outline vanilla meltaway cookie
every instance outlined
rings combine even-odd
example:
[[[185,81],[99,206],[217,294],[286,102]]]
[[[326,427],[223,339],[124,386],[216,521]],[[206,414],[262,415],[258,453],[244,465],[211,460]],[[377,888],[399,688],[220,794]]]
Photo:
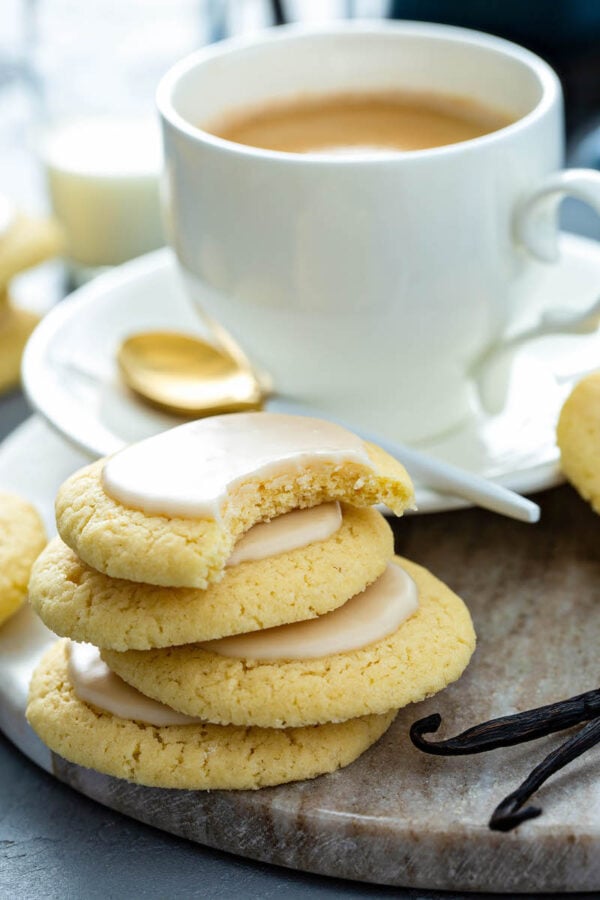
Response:
[[[459,597],[422,567],[393,555],[392,530],[373,505],[382,501],[399,515],[413,503],[412,484],[402,466],[384,452],[334,424],[316,419],[267,413],[218,416],[175,428],[76,472],[60,489],[56,503],[59,537],[50,544],[35,565],[30,582],[31,602],[49,628],[81,643],[59,642],[43,659],[33,677],[27,714],[36,733],[56,752],[75,763],[142,784],[193,789],[248,789],[314,777],[350,763],[385,732],[398,708],[431,695],[459,677],[473,653],[475,638],[469,613]]]
[[[16,213],[8,219],[6,227],[0,231],[0,392],[13,387],[19,382],[21,359],[26,342],[39,320],[39,316],[14,304],[9,295],[9,282],[17,274],[57,255],[61,251],[63,243],[61,231],[55,220]],[[4,198],[0,197],[0,207],[4,208]]]
[[[14,306],[5,292],[4,296],[0,290],[0,392],[17,385],[20,378],[21,359],[26,342],[39,321],[39,316],[32,312]]]
[[[584,499],[589,501],[596,513],[600,514],[600,372],[596,372],[582,379],[575,387],[565,402],[561,411],[557,431],[557,440],[561,453],[561,467],[565,475]]]
[[[30,601],[46,625],[60,635],[117,650],[155,648],[206,640],[313,618],[337,608],[377,579],[393,555],[393,536],[389,525],[376,510],[343,505],[332,535],[262,559],[246,559],[226,567],[223,579],[204,590],[193,588],[169,588],[110,578],[85,564],[58,538],[51,542],[34,565],[29,588]],[[288,527],[298,520],[312,532],[313,518],[323,511],[323,506],[279,516],[270,523],[254,526],[236,545],[234,553],[251,552],[250,537],[263,548],[274,528],[279,537],[283,525],[288,524],[286,538],[293,536]]]
[[[365,443],[346,429],[319,419],[260,412],[212,417],[183,425],[131,446],[72,475],[59,490],[56,502],[57,528],[62,539],[85,563],[111,577],[165,586],[205,588],[222,577],[225,565],[238,537],[252,526],[296,509],[338,500],[361,508],[382,502],[398,515],[413,504],[413,486],[403,466],[375,445]]]
[[[395,712],[364,717],[342,723],[284,730],[215,725],[204,723],[154,725],[108,712],[79,698],[75,692],[69,669],[69,641],[61,640],[51,647],[38,666],[31,681],[27,717],[33,729],[52,750],[70,761],[113,776],[149,786],[186,789],[254,789],[317,776],[350,764],[385,732],[395,716]]]
[[[9,618],[24,602],[27,592],[27,586],[32,565],[46,543],[46,536],[44,526],[36,510],[29,502],[18,496],[6,493],[0,493],[0,625]]]
[[[450,589],[422,567],[398,557],[395,562],[415,585],[419,601],[390,633],[369,644],[368,618],[359,621],[358,648],[311,657],[311,629],[319,628],[320,619],[284,627],[285,648],[276,628],[269,653],[282,649],[281,658],[260,659],[263,632],[245,638],[245,655],[231,656],[233,638],[211,645],[193,645],[156,650],[119,652],[104,650],[101,657],[115,673],[146,695],[184,713],[216,723],[281,728],[352,719],[364,715],[384,713],[432,695],[458,678],[466,667],[476,644],[473,626],[466,606]],[[295,643],[302,658],[286,658],[290,644],[290,630],[301,628]],[[338,648],[337,637],[348,624],[330,630],[330,646]],[[247,656],[251,638],[258,650],[258,659]],[[343,606],[321,619],[342,615]],[[318,652],[325,646],[316,635]]]
[[[9,281],[16,275],[60,254],[64,245],[64,236],[58,223],[53,219],[33,216],[18,212],[9,224],[5,232],[0,233],[0,292],[4,289]]]

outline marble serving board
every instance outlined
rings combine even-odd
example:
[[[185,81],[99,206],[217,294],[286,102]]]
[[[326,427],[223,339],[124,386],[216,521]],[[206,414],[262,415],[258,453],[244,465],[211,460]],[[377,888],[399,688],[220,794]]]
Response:
[[[398,551],[431,568],[466,599],[480,637],[475,657],[464,678],[437,697],[401,711],[388,733],[356,763],[341,771],[311,781],[253,792],[188,792],[143,788],[78,767],[49,752],[32,733],[23,717],[29,673],[52,637],[27,607],[0,630],[0,727],[25,754],[74,789],[138,820],[204,844],[252,858],[308,871],[384,884],[461,891],[527,892],[600,891],[600,748],[596,748],[545,785],[534,798],[544,815],[505,835],[488,830],[487,822],[494,807],[564,735],[472,757],[442,758],[423,755],[411,746],[407,730],[415,719],[436,711],[444,717],[440,736],[452,734],[482,720],[559,699],[597,686],[600,637],[600,521],[568,486],[540,495],[544,515],[538,527],[521,524],[476,509],[405,519],[394,524]],[[86,461],[34,418],[0,448],[0,488],[18,490],[37,503],[51,526],[53,493],[69,471]]]

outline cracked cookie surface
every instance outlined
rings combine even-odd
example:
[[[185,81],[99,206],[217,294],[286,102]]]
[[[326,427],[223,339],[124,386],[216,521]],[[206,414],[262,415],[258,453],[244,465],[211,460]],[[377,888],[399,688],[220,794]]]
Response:
[[[195,790],[212,789],[255,789],[318,776],[350,764],[379,738],[393,721],[395,711],[380,716],[368,716],[343,723],[285,730],[199,724],[156,727],[121,718],[85,703],[76,696],[68,674],[68,641],[60,640],[48,650],[33,674],[26,716],[34,730],[50,749],[72,762],[123,779],[149,786]]]
[[[146,651],[102,651],[102,657],[112,670],[143,693],[182,712],[217,723],[282,728],[344,720],[370,714],[380,714],[423,699],[441,690],[460,676],[467,665],[475,646],[475,636],[469,612],[461,599],[425,569],[397,556],[396,560],[415,581],[419,590],[419,609],[392,634],[382,640],[361,649],[316,659],[280,661],[245,660],[225,657],[193,645]]]
[[[169,588],[113,579],[87,566],[58,538],[51,542],[38,560],[32,572],[29,594],[33,606],[47,626],[58,634],[115,650],[146,649],[199,642],[312,618],[337,608],[378,578],[393,555],[393,535],[386,521],[375,509],[344,506],[341,528],[325,540],[262,560],[245,562],[227,569],[222,581],[203,590],[191,588]]]
[[[238,537],[256,523],[270,519],[296,508],[305,508],[336,499],[362,508],[382,502],[399,515],[414,502],[413,486],[403,466],[381,449],[370,444],[364,444],[375,469],[355,462],[306,464],[301,471],[291,470],[265,479],[250,477],[230,491],[223,509],[221,521],[145,514],[140,510],[125,506],[113,499],[102,489],[101,476],[104,460],[100,460],[76,472],[60,487],[56,501],[57,528],[62,539],[82,560],[95,569],[112,577],[164,586],[205,588],[223,577],[225,564]]]
[[[596,372],[584,378],[576,385],[562,407],[557,428],[557,440],[561,453],[561,468],[568,479],[584,499],[589,502],[596,513],[600,514],[600,372]]]
[[[0,496],[0,624],[7,620],[22,604],[26,598],[28,581],[33,563],[46,544],[46,534],[41,518],[33,506],[26,500],[16,495],[2,492]]]

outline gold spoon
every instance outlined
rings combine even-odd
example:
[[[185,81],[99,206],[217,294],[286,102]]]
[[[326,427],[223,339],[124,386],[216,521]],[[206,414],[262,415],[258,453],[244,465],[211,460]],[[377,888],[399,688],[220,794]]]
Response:
[[[262,402],[273,389],[268,375],[255,374],[239,345],[220,327],[214,327],[222,347],[217,347],[199,338],[175,332],[159,331],[136,334],[123,342],[117,353],[118,364],[126,384],[138,395],[161,409],[186,416],[205,416],[220,413],[262,409]],[[423,484],[447,494],[454,494],[480,506],[523,521],[534,522],[539,518],[539,507],[530,501],[480,476],[463,470],[408,447],[392,443],[379,436],[362,433],[363,438],[378,444],[406,465]],[[300,404],[297,411],[301,414],[322,417],[321,411],[309,409]]]
[[[233,354],[229,343],[222,349],[198,337],[171,331],[153,331],[136,334],[123,341],[117,353],[117,360],[123,380],[138,396],[165,411],[184,416],[199,417],[217,414],[261,409],[269,386],[266,382],[261,382],[238,346]]]

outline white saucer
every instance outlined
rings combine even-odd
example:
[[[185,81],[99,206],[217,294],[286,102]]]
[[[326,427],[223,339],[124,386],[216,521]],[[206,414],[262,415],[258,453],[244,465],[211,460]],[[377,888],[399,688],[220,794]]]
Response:
[[[31,403],[64,437],[93,457],[109,454],[127,444],[176,424],[181,421],[145,407],[120,383],[114,356],[121,339],[136,331],[165,328],[204,334],[203,326],[184,294],[172,253],[162,249],[124,265],[94,280],[53,309],[38,326],[28,344],[23,365],[24,386]],[[554,437],[556,420],[563,399],[576,379],[600,365],[600,332],[585,336],[556,336],[536,339],[504,355],[499,354],[487,371],[489,409],[445,437],[419,445],[420,449],[521,492],[534,492],[558,483],[561,479],[557,464],[558,454]],[[574,313],[592,306],[600,289],[600,243],[571,235],[561,236],[562,263],[545,267],[544,281],[528,308],[568,308]],[[417,487],[417,500],[420,512],[431,512],[466,505],[455,498]],[[272,402],[271,408],[292,408],[282,401]],[[360,421],[349,423],[360,433]]]

